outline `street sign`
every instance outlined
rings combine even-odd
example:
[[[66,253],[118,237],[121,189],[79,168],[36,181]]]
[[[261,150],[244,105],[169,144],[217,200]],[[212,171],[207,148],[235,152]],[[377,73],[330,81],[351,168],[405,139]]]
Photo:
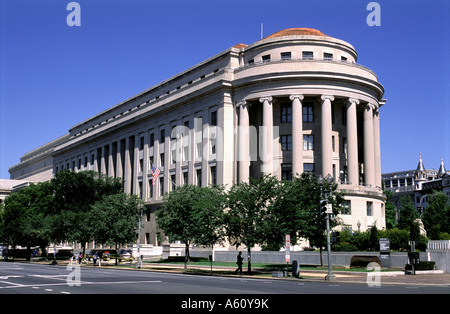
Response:
[[[286,236],[285,249],[286,247],[285,256],[285,260],[286,262],[290,262],[290,236],[288,233]]]
[[[331,203],[327,203],[325,206],[326,208],[326,212],[327,214],[331,214],[333,213],[332,210],[332,205]]]

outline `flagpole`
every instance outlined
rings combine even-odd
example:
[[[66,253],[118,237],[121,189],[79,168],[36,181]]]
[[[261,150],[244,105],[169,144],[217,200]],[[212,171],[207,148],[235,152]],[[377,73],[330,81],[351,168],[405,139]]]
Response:
[[[166,177],[175,187],[176,185],[176,183],[170,179],[171,178],[164,173],[166,172],[160,172],[157,176],[158,178],[161,173],[164,177]],[[155,169],[159,170],[159,169],[153,162],[149,161],[151,165],[155,167]],[[154,173],[152,168],[152,170],[152,182],[153,180],[153,175]],[[156,179],[155,180],[156,182]]]

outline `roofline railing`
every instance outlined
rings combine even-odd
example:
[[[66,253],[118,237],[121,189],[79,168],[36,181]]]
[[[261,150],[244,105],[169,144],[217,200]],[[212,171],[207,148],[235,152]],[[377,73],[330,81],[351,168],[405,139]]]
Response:
[[[357,63],[346,60],[341,60],[321,58],[316,58],[308,57],[306,58],[285,58],[273,59],[255,62],[250,63],[246,63],[246,64],[235,69],[236,72],[241,71],[247,68],[265,65],[268,64],[288,62],[326,62],[336,64],[346,65],[356,67],[367,71],[373,75],[378,79],[377,75],[373,71],[367,67]]]

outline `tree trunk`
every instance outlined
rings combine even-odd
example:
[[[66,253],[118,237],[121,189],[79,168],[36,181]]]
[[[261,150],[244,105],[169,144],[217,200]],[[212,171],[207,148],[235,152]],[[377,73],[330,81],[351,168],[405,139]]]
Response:
[[[189,261],[190,256],[189,255],[189,242],[186,242],[185,247],[185,259],[184,266],[185,270],[187,268],[187,264]]]
[[[251,250],[252,249],[248,248],[248,273],[251,274]]]
[[[115,264],[117,267],[118,263],[118,245],[116,242],[115,247],[116,251],[115,258]]]
[[[320,246],[320,265],[323,266],[323,256],[322,252],[323,252],[322,246]]]

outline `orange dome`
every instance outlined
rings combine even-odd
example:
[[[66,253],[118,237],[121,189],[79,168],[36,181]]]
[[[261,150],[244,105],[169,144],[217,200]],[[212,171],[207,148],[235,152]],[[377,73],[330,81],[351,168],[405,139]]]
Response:
[[[291,29],[287,29],[279,31],[265,38],[265,39],[270,38],[280,37],[287,36],[296,36],[300,35],[319,36],[330,37],[317,30],[309,28],[289,28]]]

